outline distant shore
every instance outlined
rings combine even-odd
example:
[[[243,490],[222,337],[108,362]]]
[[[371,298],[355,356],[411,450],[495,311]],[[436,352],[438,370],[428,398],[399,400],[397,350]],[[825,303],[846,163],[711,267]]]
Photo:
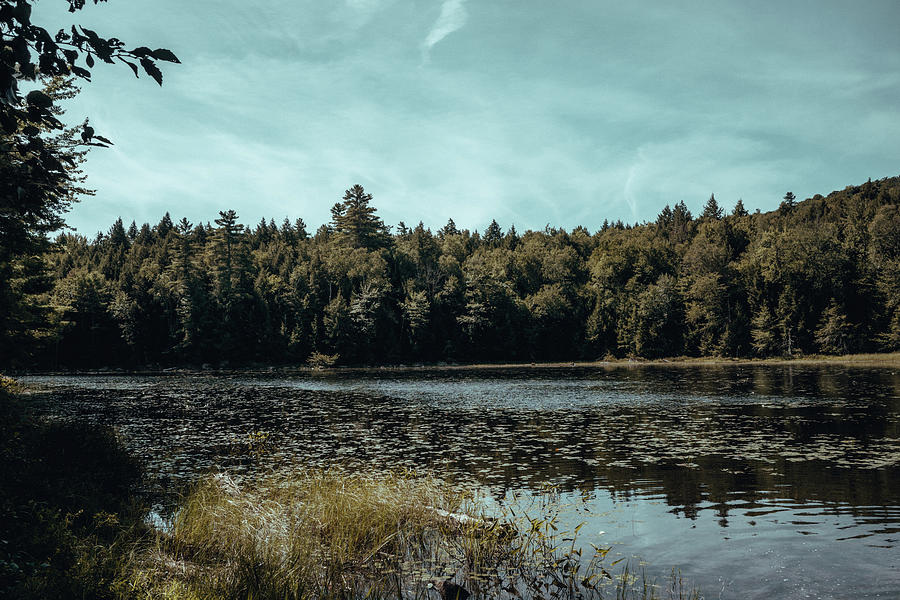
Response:
[[[818,365],[838,365],[868,367],[887,366],[900,366],[900,351],[891,353],[879,353],[840,355],[810,355],[792,358],[738,358],[716,357],[674,357],[655,359],[631,358],[611,358],[592,361],[521,362],[513,363],[481,363],[393,365],[380,367],[356,367],[367,370],[465,370],[474,369],[559,368],[643,366],[686,366],[690,367],[697,366]],[[353,367],[346,367],[342,369],[353,369]]]
[[[134,368],[105,368],[78,370],[52,370],[8,373],[19,376],[130,374],[155,375],[205,373],[301,373],[412,371],[446,371],[520,369],[610,368],[627,367],[711,367],[734,366],[805,366],[828,365],[854,367],[900,367],[900,352],[841,355],[810,355],[792,358],[675,357],[655,359],[629,358],[609,358],[592,361],[518,362],[496,363],[423,363],[370,366],[357,365],[317,369],[303,365],[291,365],[204,366],[162,367],[150,366]]]

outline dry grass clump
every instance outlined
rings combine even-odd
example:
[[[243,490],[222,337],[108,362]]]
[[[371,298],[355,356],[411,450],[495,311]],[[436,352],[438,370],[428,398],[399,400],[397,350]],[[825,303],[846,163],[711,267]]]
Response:
[[[439,479],[403,473],[366,474],[313,470],[287,476],[272,476],[242,487],[221,474],[198,484],[177,513],[170,532],[160,534],[155,546],[135,558],[129,581],[131,591],[141,597],[175,600],[225,598],[284,599],[439,598],[427,584],[453,577],[477,598],[655,598],[655,586],[635,586],[632,577],[614,578],[602,565],[608,549],[595,548],[590,558],[574,543],[578,532],[557,532],[557,518],[546,505],[537,507],[545,513],[540,517],[500,507],[498,517],[488,517],[470,495]]]
[[[400,474],[353,474],[335,471],[307,471],[290,476],[272,476],[242,489],[222,474],[203,481],[188,495],[175,517],[171,533],[159,537],[157,549],[142,558],[134,578],[136,586],[161,597],[341,598],[367,594],[393,595],[413,563],[436,561],[434,540],[443,525],[439,511],[457,511],[465,497],[434,479]]]

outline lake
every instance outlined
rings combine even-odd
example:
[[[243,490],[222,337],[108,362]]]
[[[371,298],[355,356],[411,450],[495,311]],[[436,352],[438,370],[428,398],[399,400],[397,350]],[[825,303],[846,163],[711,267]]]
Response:
[[[561,368],[368,370],[294,374],[265,373],[45,376],[21,378],[34,390],[33,403],[46,416],[114,425],[156,479],[152,492],[162,502],[198,475],[221,468],[239,476],[279,466],[340,464],[361,468],[388,467],[432,470],[472,486],[497,499],[553,493],[580,506],[568,519],[587,522],[580,534],[585,542],[614,546],[614,554],[631,558],[633,566],[662,577],[674,566],[708,598],[899,598],[900,587],[900,369],[830,366],[672,366]]]

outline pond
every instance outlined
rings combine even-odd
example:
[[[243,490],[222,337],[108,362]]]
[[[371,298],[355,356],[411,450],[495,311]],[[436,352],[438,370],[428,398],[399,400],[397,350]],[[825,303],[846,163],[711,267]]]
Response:
[[[518,494],[545,494],[551,484],[564,501],[577,499],[582,508],[571,519],[588,522],[580,533],[584,541],[609,546],[655,577],[675,567],[708,598],[898,598],[900,591],[900,369],[829,366],[670,366],[564,368],[371,370],[297,374],[261,373],[47,376],[23,378],[35,391],[32,402],[47,416],[115,425],[131,448],[146,461],[162,499],[205,471],[224,469],[237,475],[291,464],[428,469],[475,486],[499,499]]]

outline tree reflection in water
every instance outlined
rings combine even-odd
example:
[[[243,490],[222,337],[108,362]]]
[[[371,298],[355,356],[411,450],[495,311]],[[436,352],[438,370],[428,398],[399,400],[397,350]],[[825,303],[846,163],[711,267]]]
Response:
[[[48,391],[34,397],[41,410],[56,417],[116,424],[130,446],[146,459],[165,492],[209,469],[224,468],[238,473],[294,464],[325,466],[329,464],[430,469],[486,487],[497,499],[513,492],[533,493],[552,482],[561,492],[595,497],[598,514],[626,504],[654,526],[641,543],[676,544],[671,535],[690,535],[674,518],[705,532],[694,542],[714,554],[722,540],[741,536],[770,538],[774,549],[795,547],[778,537],[790,533],[811,544],[811,535],[846,545],[834,549],[830,560],[863,561],[895,575],[875,585],[900,587],[900,580],[885,553],[867,555],[872,547],[893,548],[900,533],[900,374],[888,368],[765,366],[674,366],[549,369],[346,371],[321,375],[277,376],[239,373],[212,375],[51,377],[26,379]],[[266,452],[245,452],[250,435],[267,434]],[[788,551],[804,565],[800,549]],[[662,501],[666,511],[652,511]],[[708,524],[723,532],[714,536]]]

